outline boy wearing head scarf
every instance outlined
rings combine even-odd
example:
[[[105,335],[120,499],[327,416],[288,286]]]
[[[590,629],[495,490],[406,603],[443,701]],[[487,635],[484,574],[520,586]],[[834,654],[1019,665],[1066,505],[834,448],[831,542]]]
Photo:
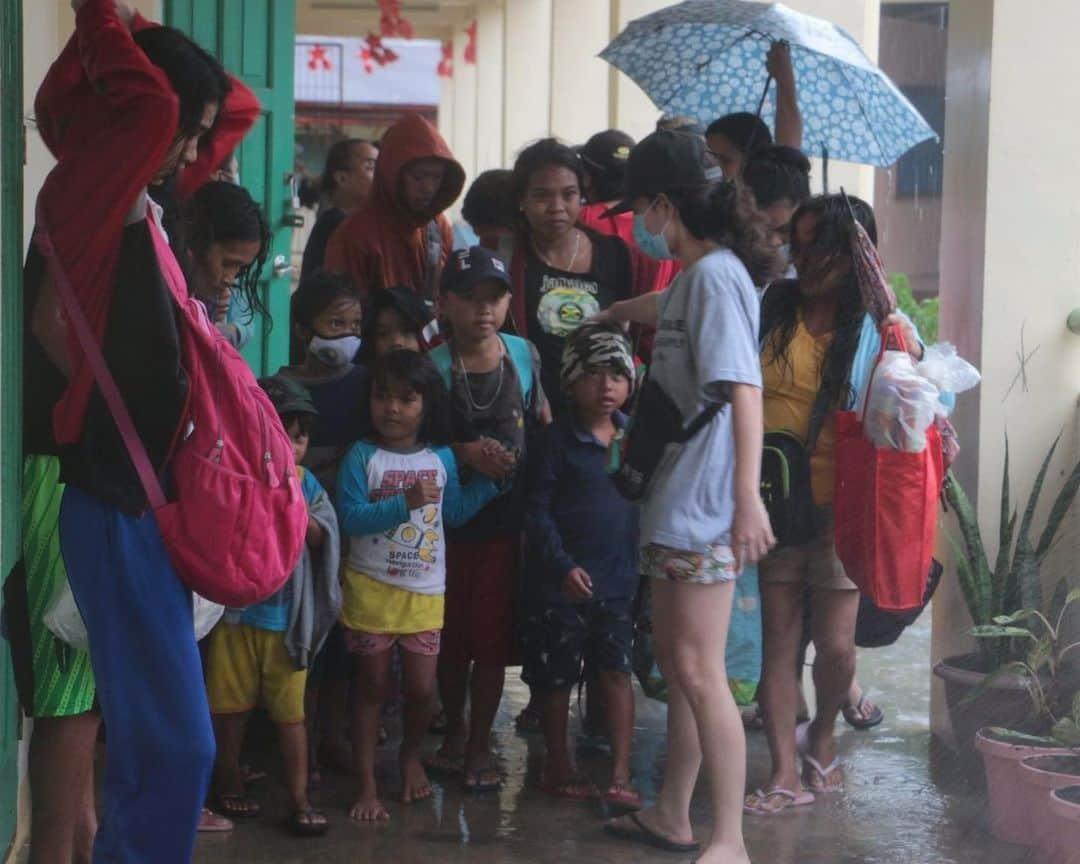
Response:
[[[604,695],[614,764],[611,783],[603,797],[609,805],[638,810],[642,799],[631,783],[630,758],[634,709],[630,673],[632,607],[638,584],[638,528],[635,507],[620,495],[606,472],[608,446],[624,429],[626,418],[619,410],[628,397],[636,374],[628,340],[617,327],[586,322],[569,337],[563,355],[561,382],[571,410],[542,432],[531,464],[527,526],[529,547],[528,589],[532,602],[526,679],[545,704],[543,726],[547,751],[542,787],[554,796],[578,801],[598,797],[598,790],[578,776],[566,738],[571,688],[580,680],[586,650]]]

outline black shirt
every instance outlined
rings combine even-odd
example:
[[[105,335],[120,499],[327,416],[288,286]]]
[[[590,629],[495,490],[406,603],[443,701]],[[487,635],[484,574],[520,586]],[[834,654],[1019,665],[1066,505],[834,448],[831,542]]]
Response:
[[[301,277],[303,279],[317,272],[323,268],[327,244],[334,231],[347,219],[347,212],[341,208],[327,207],[320,212],[309,236],[303,255]]]
[[[555,416],[560,416],[564,407],[560,384],[562,354],[567,336],[588,317],[620,300],[631,298],[633,278],[630,252],[620,238],[586,231],[593,247],[592,264],[589,273],[573,273],[548,266],[531,249],[527,252],[524,282],[527,336],[540,350],[543,388],[551,402]]]

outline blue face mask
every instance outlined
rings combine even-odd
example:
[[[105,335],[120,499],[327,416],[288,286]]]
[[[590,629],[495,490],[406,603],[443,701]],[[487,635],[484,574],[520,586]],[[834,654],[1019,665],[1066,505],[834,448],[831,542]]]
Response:
[[[663,229],[657,234],[651,234],[645,224],[645,217],[655,204],[655,200],[644,213],[635,215],[633,232],[634,240],[641,252],[651,258],[658,260],[666,260],[674,258],[666,239]]]

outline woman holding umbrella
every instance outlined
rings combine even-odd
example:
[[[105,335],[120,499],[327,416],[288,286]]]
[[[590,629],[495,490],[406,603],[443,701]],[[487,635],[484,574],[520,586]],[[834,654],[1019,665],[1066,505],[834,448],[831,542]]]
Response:
[[[649,380],[674,403],[684,423],[712,414],[686,444],[667,447],[641,503],[642,572],[651,578],[657,660],[668,684],[668,761],[663,788],[654,807],[608,823],[605,829],[619,837],[679,853],[697,852],[689,817],[690,800],[702,765],[709,779],[714,827],[712,839],[698,860],[710,864],[747,864],[741,809],[745,776],[745,735],[726,677],[724,654],[735,584],[742,565],[762,558],[775,542],[759,493],[762,428],[761,372],[757,344],[759,302],[754,284],[768,284],[781,268],[776,250],[767,242],[764,224],[741,185],[725,180],[700,136],[662,130],[647,137],[632,151],[627,168],[627,199],[616,210],[635,210],[638,247],[655,258],[678,258],[683,272],[667,290],[614,304],[601,318],[658,327]]]

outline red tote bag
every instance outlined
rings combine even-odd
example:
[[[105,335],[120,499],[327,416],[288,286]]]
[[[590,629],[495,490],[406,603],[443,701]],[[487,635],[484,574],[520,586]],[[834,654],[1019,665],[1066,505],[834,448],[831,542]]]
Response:
[[[880,610],[902,612],[922,607],[935,544],[939,498],[944,475],[942,441],[935,425],[928,427],[924,451],[913,453],[878,447],[865,437],[862,420],[854,411],[836,412],[834,523],[836,551],[847,575]],[[891,338],[902,348],[904,340],[896,327],[883,334],[882,347],[870,379],[871,383]]]

